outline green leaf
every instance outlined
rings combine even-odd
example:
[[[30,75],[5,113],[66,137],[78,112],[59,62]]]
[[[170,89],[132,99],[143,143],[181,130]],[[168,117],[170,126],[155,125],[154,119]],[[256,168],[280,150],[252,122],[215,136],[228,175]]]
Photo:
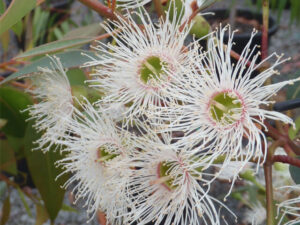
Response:
[[[19,137],[23,137],[26,127],[27,122],[25,121],[28,117],[28,113],[21,113],[21,110],[25,110],[28,105],[32,104],[32,101],[28,95],[14,88],[10,87],[2,87],[0,90],[0,118],[7,120],[7,124],[1,129],[5,134],[14,136]]]
[[[6,0],[0,0],[0,16],[3,14],[6,8],[5,2],[4,1]]]
[[[46,153],[37,150],[33,151],[31,150],[35,147],[33,143],[35,141],[39,138],[41,134],[36,133],[35,129],[32,126],[34,122],[30,122],[28,126],[25,138],[25,153],[28,166],[31,175],[34,183],[40,193],[46,209],[51,220],[53,222],[62,206],[65,190],[60,187],[65,183],[67,176],[62,176],[57,180],[55,180],[58,175],[62,173],[62,169],[54,166],[55,162],[63,158],[59,151],[50,151]]]
[[[31,218],[33,217],[30,209],[29,206],[26,201],[24,194],[20,188],[18,186],[17,190],[21,200],[24,206],[27,213]]]
[[[14,150],[9,144],[7,140],[0,140],[0,171],[5,171],[13,175],[17,175],[17,170],[16,161],[15,157]]]
[[[71,50],[61,53],[55,55],[61,60],[61,61],[64,68],[73,68],[78,67],[84,64],[85,63],[90,61],[90,58],[81,54],[85,54],[88,55],[92,57],[96,57],[95,53],[90,51],[76,50]],[[38,67],[49,67],[50,69],[50,64],[51,60],[47,56],[35,61],[21,69],[18,72],[14,73],[1,82],[0,81],[0,85],[9,81],[22,77],[22,76],[36,72],[38,72]]]
[[[36,220],[35,225],[43,225],[49,218],[47,211],[44,206],[40,204],[36,204]]]
[[[42,55],[55,52],[60,51],[67,48],[71,48],[77,46],[79,46],[90,42],[95,39],[93,38],[75,38],[70,39],[60,40],[45,44],[29,50],[17,56],[16,59],[22,58],[35,56]]]
[[[63,203],[62,210],[68,212],[72,212],[79,213],[77,212],[79,211],[74,208],[68,205],[64,204]]]
[[[8,8],[0,18],[0,37],[2,33],[9,29],[19,21],[36,6],[36,0],[25,0],[27,1],[21,0],[12,0]]]
[[[300,184],[300,168],[292,165],[289,165],[289,168],[290,174],[293,180],[296,184]],[[296,157],[299,159],[300,159],[300,156]]]
[[[75,37],[78,38],[89,38],[94,37],[99,34],[104,32],[103,26],[102,28],[99,23],[95,23],[87,26],[80,27],[72,30],[67,33],[66,34],[63,38],[64,39],[70,39]]]
[[[10,39],[10,35],[9,31],[7,31],[3,33],[0,37],[0,42],[4,51],[5,54],[8,50]]]
[[[10,196],[8,196],[5,200],[2,207],[2,216],[0,221],[0,225],[2,225],[6,224],[7,220],[8,221],[10,213],[11,206],[10,203]]]
[[[293,127],[290,127],[289,130],[289,136],[292,140],[296,138],[298,133],[299,133],[300,129],[300,117],[298,117],[295,121],[295,123],[296,129],[293,129]]]
[[[19,21],[11,28],[16,35],[17,35],[18,39],[21,39],[21,36],[23,32],[23,23],[21,20]]]
[[[298,82],[295,82],[293,85],[289,85],[286,89],[286,95],[287,99],[291,99],[300,98],[300,86]],[[300,70],[296,72],[296,73],[288,75],[289,79],[295,79],[299,77],[300,71]]]
[[[67,70],[67,74],[69,81],[71,85],[71,86],[76,85],[85,85],[85,83],[84,83],[86,79],[86,77],[84,73],[81,69],[75,68],[77,69],[72,69],[68,71]]]

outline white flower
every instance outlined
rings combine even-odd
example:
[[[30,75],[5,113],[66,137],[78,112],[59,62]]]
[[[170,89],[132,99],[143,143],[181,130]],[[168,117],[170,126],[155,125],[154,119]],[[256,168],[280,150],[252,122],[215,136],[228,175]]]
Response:
[[[215,202],[223,204],[208,195],[210,177],[214,175],[205,172],[207,164],[204,158],[199,155],[191,155],[184,148],[180,149],[171,144],[172,137],[167,134],[160,134],[161,138],[147,135],[138,139],[136,145],[141,149],[141,153],[136,155],[132,160],[130,165],[137,168],[133,173],[129,180],[128,189],[129,195],[132,200],[134,209],[131,216],[129,223],[135,221],[139,224],[146,224],[152,221],[154,225],[163,224],[170,224],[174,225],[185,224],[191,224],[195,225],[202,224],[212,224],[216,225],[220,224],[219,217],[219,211],[215,209]]]
[[[99,208],[106,213],[109,221],[114,221],[114,224],[122,224],[122,215],[127,213],[127,205],[125,196],[125,185],[121,180],[126,176],[131,174],[126,162],[129,152],[129,133],[125,131],[120,133],[111,117],[100,110],[102,109],[95,110],[91,104],[87,103],[81,106],[84,112],[81,112],[75,108],[74,119],[69,127],[71,135],[66,137],[59,142],[66,147],[62,150],[67,153],[66,157],[57,163],[65,169],[64,173],[70,172],[74,174],[65,184],[66,187],[73,183],[76,184],[74,190],[76,199],[85,199],[88,213],[94,216]]]
[[[47,151],[63,137],[73,112],[73,99],[70,84],[59,58],[55,57],[50,57],[52,69],[46,68],[39,68],[40,72],[32,77],[33,87],[30,88],[29,92],[33,94],[40,102],[31,106],[28,108],[31,119],[35,119],[35,126],[36,130],[43,133],[42,137],[37,142],[39,146],[38,149],[42,149],[43,151]]]
[[[179,130],[186,132],[186,137],[182,138],[182,142],[192,145],[201,144],[200,148],[207,143],[210,147],[210,152],[213,158],[223,155],[226,156],[224,165],[233,159],[244,162],[244,166],[253,156],[263,160],[262,150],[266,150],[267,145],[265,136],[261,129],[267,130],[264,124],[264,119],[270,119],[279,120],[285,123],[293,124],[292,120],[284,114],[262,108],[261,106],[267,106],[273,102],[269,100],[280,89],[285,85],[292,84],[300,79],[285,81],[274,84],[264,86],[266,80],[273,75],[279,73],[274,68],[286,60],[281,60],[282,56],[272,55],[255,66],[259,54],[253,56],[254,49],[250,50],[250,45],[255,33],[254,31],[249,41],[242,53],[238,62],[234,65],[231,60],[230,53],[232,45],[232,41],[234,33],[231,33],[229,25],[212,36],[208,43],[208,51],[205,56],[201,55],[197,59],[193,70],[189,71],[183,67],[184,78],[180,78],[172,88],[169,88],[170,93],[177,93],[177,99],[182,101],[182,105],[171,105],[168,107],[161,107],[161,112],[157,113],[156,119],[163,118],[170,121],[168,125],[161,123],[162,129],[170,131]],[[275,63],[252,79],[250,75],[271,57],[276,59]],[[226,47],[223,43],[224,35],[229,27],[229,40]],[[243,164],[236,172],[236,176],[243,167]],[[247,64],[250,58],[252,61],[249,66]]]
[[[284,201],[279,204],[278,205],[278,209],[277,213],[279,217],[281,211],[282,215],[279,222],[277,223],[280,225],[282,224],[287,225],[295,225],[300,223],[300,205],[299,207],[300,201],[300,196],[299,198],[300,190],[300,185],[296,185],[294,186],[290,186],[280,187],[283,189],[287,189],[288,187],[288,191],[286,192],[295,192],[296,196],[298,196],[299,197],[292,198]],[[285,215],[292,218],[294,218],[287,222],[284,222]]]
[[[142,24],[138,25],[130,14],[126,20],[119,18],[119,22],[112,22],[113,27],[107,23],[104,27],[108,33],[112,33],[115,29],[120,30],[120,33],[114,34],[113,37],[115,41],[115,45],[100,42],[96,49],[99,53],[99,57],[86,64],[86,66],[97,66],[95,74],[93,74],[96,79],[91,81],[93,85],[106,93],[106,97],[101,100],[101,104],[112,103],[118,103],[127,104],[128,107],[124,114],[131,118],[143,114],[146,110],[150,110],[157,105],[166,105],[173,97],[171,94],[165,95],[164,91],[172,81],[173,76],[180,76],[178,65],[187,66],[191,63],[188,56],[196,53],[197,49],[188,51],[184,44],[184,40],[188,33],[188,25],[181,33],[179,30],[180,25],[176,22],[175,16],[172,22],[159,20],[159,23],[154,25],[146,11],[144,15],[136,14]],[[166,71],[169,71],[169,75],[166,75]]]

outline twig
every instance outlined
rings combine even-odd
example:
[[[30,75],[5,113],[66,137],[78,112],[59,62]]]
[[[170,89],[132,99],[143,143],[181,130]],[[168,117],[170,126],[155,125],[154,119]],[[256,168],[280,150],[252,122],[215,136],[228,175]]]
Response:
[[[26,84],[25,84],[18,82],[13,81],[11,82],[10,83],[10,84],[16,87],[26,89],[30,87]],[[4,77],[0,76],[0,81],[1,81],[5,79]]]
[[[276,162],[286,163],[300,168],[300,160],[296,158],[291,157],[286,155],[274,155],[273,158],[273,160],[271,161]]]
[[[117,19],[117,18],[114,12],[108,7],[98,1],[94,0],[79,0],[81,3],[92,9],[100,14],[101,16],[115,20]]]

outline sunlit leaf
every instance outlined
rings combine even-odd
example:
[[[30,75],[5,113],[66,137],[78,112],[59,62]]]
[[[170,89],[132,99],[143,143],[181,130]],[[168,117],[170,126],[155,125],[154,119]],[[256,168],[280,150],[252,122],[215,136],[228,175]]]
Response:
[[[25,0],[27,1],[21,0],[12,0],[9,6],[2,16],[0,18],[0,36],[7,30],[9,29],[19,21],[36,6],[36,0]]]

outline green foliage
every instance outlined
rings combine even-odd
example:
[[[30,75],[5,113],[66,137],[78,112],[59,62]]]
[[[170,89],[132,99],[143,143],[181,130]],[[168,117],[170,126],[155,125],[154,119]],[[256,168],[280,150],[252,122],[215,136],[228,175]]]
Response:
[[[63,50],[64,49],[71,48],[77,46],[78,46],[89,43],[90,42],[94,39],[92,38],[71,38],[73,39],[68,39],[60,40],[48,43],[48,44],[41,45],[35,48],[29,50],[21,54],[16,57],[17,59],[21,58],[30,57],[48,54],[51,53]]]
[[[27,1],[21,0],[13,0],[8,8],[5,12],[0,18],[0,36],[7,30],[9,29],[19,21],[34,8],[36,4],[36,0],[25,0]]]
[[[7,120],[7,124],[1,129],[6,135],[10,135],[18,137],[23,137],[24,135],[27,123],[25,120],[28,118],[28,113],[22,113],[21,111],[26,109],[28,105],[32,104],[32,101],[28,95],[14,88],[10,87],[2,87],[0,90],[0,118],[3,118]]]
[[[16,175],[17,173],[16,158],[15,160],[14,150],[9,144],[7,140],[0,140],[0,172],[4,171],[9,173],[13,175]]]
[[[289,132],[288,131],[289,136],[292,140],[296,138],[299,134],[300,128],[300,117],[298,117],[295,121],[295,129],[292,127],[290,127]]]
[[[36,221],[35,225],[43,225],[49,218],[47,211],[43,205],[41,204],[36,204]]]
[[[56,180],[56,178],[62,171],[62,169],[55,167],[55,162],[63,158],[59,151],[51,151],[44,153],[41,151],[31,151],[35,147],[33,142],[39,138],[40,138],[41,134],[36,132],[32,125],[35,123],[31,122],[28,127],[26,134],[25,141],[25,149],[26,159],[29,169],[31,175],[34,183],[40,193],[46,209],[50,219],[53,222],[62,206],[65,190],[60,187],[66,182],[67,176],[62,176]]]
[[[61,60],[61,61],[64,68],[67,68],[78,67],[91,60],[90,59],[89,57],[82,55],[85,54],[92,57],[96,57],[95,53],[91,52],[92,51],[75,50],[71,50],[61,53],[55,55]],[[46,56],[42,58],[35,61],[19,70],[18,72],[14,73],[0,83],[0,85],[14,79],[17,79],[25,75],[31,74],[37,72],[38,72],[38,67],[51,67],[50,64],[51,61],[50,58]]]
[[[289,4],[290,6],[290,23],[295,22],[299,23],[300,19],[300,13],[299,15],[300,9],[300,1],[298,0],[269,0],[270,4],[270,9],[273,11],[273,15],[275,12],[277,17],[277,22],[279,22],[281,20],[283,11]],[[262,7],[262,0],[256,0],[256,5],[257,11],[260,11]],[[252,1],[247,1],[250,2]]]

